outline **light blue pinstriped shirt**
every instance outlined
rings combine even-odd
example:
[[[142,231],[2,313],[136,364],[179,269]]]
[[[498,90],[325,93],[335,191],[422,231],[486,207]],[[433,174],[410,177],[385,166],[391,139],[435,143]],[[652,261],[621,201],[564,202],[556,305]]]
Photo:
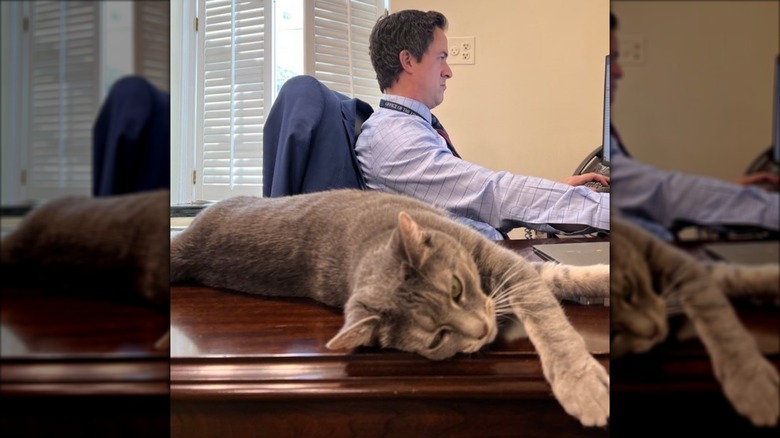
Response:
[[[386,94],[383,99],[403,105],[418,113],[421,117],[390,109],[378,108],[364,124],[356,145],[357,158],[369,188],[394,193],[404,194],[448,210],[457,218],[493,238],[501,238],[494,228],[506,231],[522,226],[548,232],[555,231],[549,224],[576,224],[593,227],[580,232],[591,232],[595,229],[609,230],[609,194],[597,193],[584,186],[575,187],[541,178],[516,175],[506,172],[491,171],[456,157],[447,148],[445,140],[431,127],[431,111],[417,100]]]
[[[618,147],[612,146],[610,190],[615,199],[615,207],[625,216],[662,238],[669,240],[673,237],[668,230],[678,221],[691,222],[700,225],[731,225],[758,226],[770,230],[780,230],[780,194],[767,192],[758,187],[750,186],[746,187],[709,177],[661,170],[629,158]],[[617,139],[613,136],[610,144],[617,145]]]

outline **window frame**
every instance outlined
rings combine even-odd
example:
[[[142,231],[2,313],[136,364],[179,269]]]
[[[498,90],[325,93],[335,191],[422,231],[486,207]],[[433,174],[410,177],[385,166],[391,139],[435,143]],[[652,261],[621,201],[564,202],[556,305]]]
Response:
[[[172,181],[171,201],[173,205],[183,205],[207,203],[214,200],[204,199],[202,186],[202,148],[197,131],[200,126],[198,116],[202,98],[193,96],[185,91],[203,87],[197,73],[202,70],[203,24],[204,14],[201,5],[202,0],[187,0],[179,7],[172,2],[172,28],[180,28],[180,36],[172,35],[172,65],[171,74],[173,78],[181,78],[181,81],[172,81],[172,118],[171,133],[176,136],[172,140],[171,162],[177,167],[171,171]],[[316,3],[324,1],[334,3],[344,1],[349,8],[354,3],[375,4],[377,8],[377,17],[388,10],[389,4],[388,0],[302,0],[304,13],[304,74],[315,76],[314,61],[315,39],[313,23],[313,13]],[[265,21],[264,51],[266,56],[264,74],[266,94],[263,120],[265,120],[276,97],[276,79],[274,74],[276,67],[273,48],[275,35],[273,31],[274,3],[270,0],[265,0],[266,5],[264,9]],[[381,95],[377,84],[375,100],[368,102],[375,107]],[[252,195],[262,196],[262,187],[258,188]],[[336,90],[343,93],[352,96],[351,92],[344,90]],[[199,28],[196,33],[194,24],[197,19]],[[358,97],[368,101],[364,94]],[[194,119],[196,123],[187,123]]]

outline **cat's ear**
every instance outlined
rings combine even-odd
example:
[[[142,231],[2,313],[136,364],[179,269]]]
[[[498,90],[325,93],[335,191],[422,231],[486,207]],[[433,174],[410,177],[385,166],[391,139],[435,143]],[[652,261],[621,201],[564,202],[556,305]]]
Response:
[[[374,315],[365,317],[355,321],[347,320],[337,335],[332,338],[326,345],[327,348],[332,350],[347,349],[353,349],[358,347],[371,345],[373,337],[379,321],[379,316]]]
[[[397,231],[394,235],[394,243],[414,268],[420,268],[430,254],[430,249],[429,245],[430,235],[423,227],[418,224],[405,212],[400,212],[398,219],[398,227]]]

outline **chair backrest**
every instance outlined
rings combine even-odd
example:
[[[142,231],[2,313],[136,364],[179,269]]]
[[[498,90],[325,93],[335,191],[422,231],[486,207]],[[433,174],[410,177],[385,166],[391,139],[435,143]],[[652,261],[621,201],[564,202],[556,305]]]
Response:
[[[263,129],[263,195],[269,197],[284,196],[343,188],[365,189],[365,184],[355,155],[354,146],[364,121],[374,112],[371,106],[361,100],[349,97],[329,89],[312,76],[301,75],[288,80],[282,88],[270,112]]]
[[[768,172],[773,173],[777,172],[780,167],[780,163],[773,161],[773,149],[770,147],[753,160],[744,173],[749,174],[760,172]]]
[[[586,173],[593,172],[597,168],[598,164],[602,162],[602,151],[603,147],[599,146],[587,155],[583,160],[577,167],[573,173],[573,175],[580,175]]]

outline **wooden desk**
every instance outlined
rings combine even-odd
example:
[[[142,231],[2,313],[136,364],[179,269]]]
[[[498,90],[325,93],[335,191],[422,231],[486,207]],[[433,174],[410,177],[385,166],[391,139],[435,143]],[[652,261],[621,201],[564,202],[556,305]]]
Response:
[[[133,304],[114,302],[92,298],[67,296],[57,292],[16,285],[9,287],[9,272],[4,270],[3,286],[0,290],[0,347],[0,393],[3,407],[0,411],[0,433],[4,436],[163,436],[169,435],[168,352],[154,350],[153,345],[169,328],[168,313]]]
[[[697,436],[774,436],[780,436],[780,427],[756,429],[733,409],[723,395],[720,385],[714,377],[710,359],[698,338],[679,342],[670,336],[667,341],[645,354],[616,359],[611,361],[611,432],[619,436],[630,436],[637,432],[640,424],[642,433],[659,434],[673,431],[677,434],[693,433]],[[780,370],[780,309],[772,306],[756,306],[745,303],[736,303],[737,314],[748,330],[756,337],[760,350]],[[701,260],[711,259],[702,247],[705,242],[686,242],[678,245]],[[683,317],[674,317],[669,326],[676,327],[682,323]]]
[[[499,436],[606,436],[606,429],[586,429],[566,413],[552,395],[533,348],[527,340],[494,343],[487,351],[437,362],[409,353],[367,348],[351,353],[327,350],[324,346],[344,323],[340,310],[325,307],[311,300],[265,298],[195,286],[180,285],[171,289],[171,436],[207,436],[227,431],[236,435],[251,434],[262,436]],[[567,314],[599,361],[608,368],[608,308],[566,305]],[[511,244],[519,250],[526,245]]]

